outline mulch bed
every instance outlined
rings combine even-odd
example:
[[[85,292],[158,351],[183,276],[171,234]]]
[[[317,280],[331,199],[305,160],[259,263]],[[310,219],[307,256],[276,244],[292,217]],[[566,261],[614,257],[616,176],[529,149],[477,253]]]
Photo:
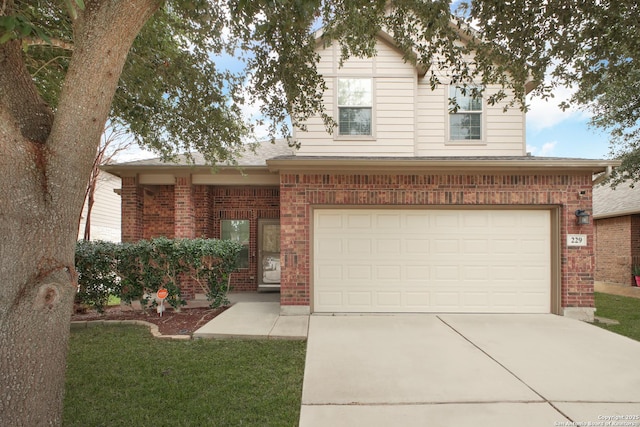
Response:
[[[73,313],[71,320],[75,321],[112,320],[139,320],[148,322],[157,325],[162,335],[190,335],[209,321],[214,318],[229,307],[223,307],[214,309],[210,308],[183,308],[177,312],[168,307],[161,317],[156,313],[155,309],[149,309],[147,313],[139,310],[134,310],[129,307],[123,306],[108,307],[102,315],[92,310],[82,313]]]

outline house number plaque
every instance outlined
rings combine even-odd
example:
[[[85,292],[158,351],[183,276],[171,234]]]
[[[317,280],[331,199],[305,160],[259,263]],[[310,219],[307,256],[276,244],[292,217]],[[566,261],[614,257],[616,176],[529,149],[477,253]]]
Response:
[[[587,246],[587,235],[579,234],[568,234],[567,237],[567,246],[572,247],[578,247]]]

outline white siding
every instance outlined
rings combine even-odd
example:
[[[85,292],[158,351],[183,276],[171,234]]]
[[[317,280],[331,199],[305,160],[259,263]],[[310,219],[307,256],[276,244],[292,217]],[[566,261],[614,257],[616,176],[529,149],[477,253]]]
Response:
[[[483,107],[482,128],[482,141],[449,141],[448,132],[449,121],[448,106],[448,85],[443,85],[432,91],[427,81],[418,84],[418,121],[416,147],[416,155],[421,156],[520,156],[525,155],[526,148],[525,139],[525,115],[516,107],[511,107],[504,113],[504,103],[488,106],[485,100]],[[497,88],[488,88],[487,96],[496,92]]]
[[[95,194],[91,217],[91,240],[104,240],[118,242],[121,240],[121,197],[113,191],[121,188],[121,182],[120,178],[105,172],[100,172]],[[84,205],[80,222],[78,239],[83,238],[86,220],[87,205]]]
[[[415,103],[417,71],[413,65],[404,62],[400,53],[384,41],[379,41],[377,47],[377,56],[371,59],[351,58],[345,62],[343,67],[339,68],[339,49],[334,45],[320,51],[322,56],[318,69],[326,80],[328,89],[325,95],[325,108],[336,119],[338,111],[334,98],[337,77],[372,78],[374,99],[371,137],[353,137],[337,135],[337,129],[332,136],[327,132],[320,118],[314,118],[308,121],[308,132],[295,131],[295,137],[302,145],[297,155],[319,156],[326,155],[359,156],[367,155],[380,156],[413,156],[415,152]]]
[[[325,156],[330,155],[355,156],[521,156],[526,154],[525,127],[525,115],[515,106],[503,112],[504,104],[489,106],[485,101],[482,116],[482,141],[449,141],[448,86],[443,84],[432,91],[427,78],[420,78],[416,67],[404,61],[400,52],[386,41],[380,39],[377,44],[377,55],[373,58],[352,58],[346,61],[343,67],[339,67],[339,48],[334,45],[320,49],[321,58],[318,68],[325,79],[328,87],[324,99],[327,112],[337,119],[338,108],[334,99],[336,95],[336,81],[338,77],[373,78],[373,100],[372,137],[350,137],[337,135],[337,129],[330,135],[319,118],[313,118],[308,121],[308,132],[294,131],[294,136],[301,144],[298,156]],[[497,88],[488,88],[487,95],[496,92]]]

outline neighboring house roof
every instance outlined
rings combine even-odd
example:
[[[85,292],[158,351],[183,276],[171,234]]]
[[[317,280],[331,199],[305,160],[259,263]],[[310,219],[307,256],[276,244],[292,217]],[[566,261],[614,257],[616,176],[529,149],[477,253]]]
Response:
[[[640,214],[640,190],[636,188],[631,188],[628,184],[624,183],[613,189],[608,185],[598,185],[593,188],[593,215],[594,219],[628,215],[635,214]]]

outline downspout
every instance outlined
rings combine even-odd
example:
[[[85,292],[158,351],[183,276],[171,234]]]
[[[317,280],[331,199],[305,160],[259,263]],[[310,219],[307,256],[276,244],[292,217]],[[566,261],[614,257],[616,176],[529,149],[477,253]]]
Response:
[[[593,186],[600,184],[602,182],[607,179],[611,176],[613,170],[613,166],[608,166],[607,165],[606,170],[603,174],[598,175],[594,180],[593,178]]]

